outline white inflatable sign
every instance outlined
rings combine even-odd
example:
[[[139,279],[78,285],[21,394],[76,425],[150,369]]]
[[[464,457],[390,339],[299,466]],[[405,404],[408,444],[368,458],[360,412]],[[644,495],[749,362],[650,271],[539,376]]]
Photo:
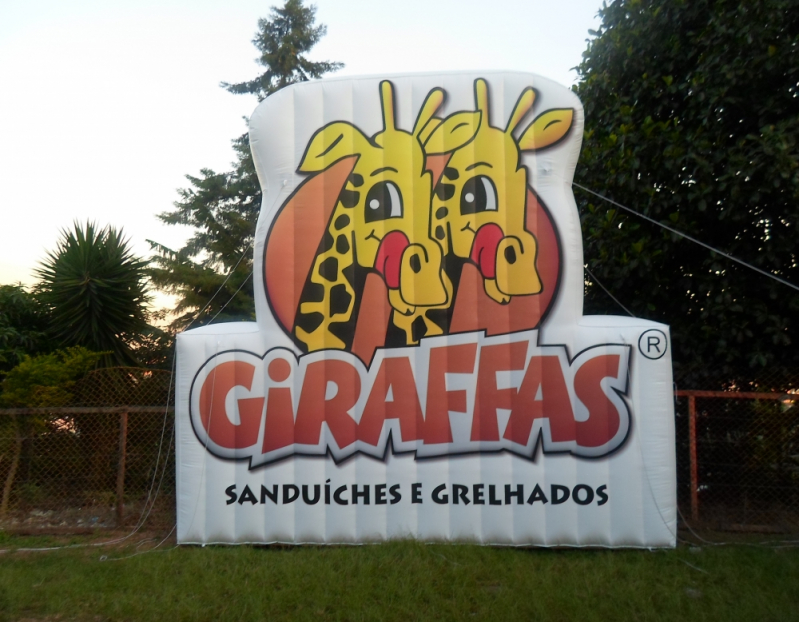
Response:
[[[484,72],[332,79],[289,86],[262,101],[250,120],[250,143],[264,196],[255,237],[254,281],[257,322],[209,325],[179,335],[176,421],[178,538],[181,543],[356,543],[406,538],[516,545],[663,547],[676,545],[676,499],[672,375],[668,326],[631,318],[583,316],[583,259],[580,223],[571,185],[583,133],[583,108],[572,91],[532,74]]]

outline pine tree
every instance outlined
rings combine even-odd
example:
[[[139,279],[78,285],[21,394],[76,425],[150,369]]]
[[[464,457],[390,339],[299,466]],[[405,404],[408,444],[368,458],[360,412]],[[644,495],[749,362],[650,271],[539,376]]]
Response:
[[[314,26],[316,7],[312,5],[308,7],[303,6],[301,0],[288,0],[282,8],[271,7],[271,20],[261,18],[258,23],[259,31],[252,42],[262,54],[256,61],[267,70],[254,80],[235,84],[221,83],[222,87],[235,94],[256,94],[259,101],[283,87],[299,82],[321,78],[324,74],[343,68],[343,63],[325,61],[319,62],[312,62],[303,55],[311,50],[326,33],[326,26],[322,24]]]
[[[261,193],[249,146],[248,133],[232,141],[237,158],[231,171],[218,173],[210,169],[202,169],[199,176],[186,175],[191,187],[178,190],[180,196],[174,210],[160,214],[159,218],[165,223],[191,225],[196,231],[181,250],[175,251],[153,241],[148,241],[156,253],[150,273],[154,286],[178,297],[173,328],[185,328],[191,323],[196,326],[215,321],[249,320],[254,318],[252,270],[252,253],[253,237],[261,203]],[[260,19],[253,43],[261,53],[257,61],[266,70],[253,80],[235,84],[221,83],[230,93],[256,95],[259,101],[285,86],[319,77],[344,66],[336,62],[312,62],[304,56],[326,33],[325,25],[315,25],[316,7],[303,5],[301,0],[287,0],[283,8],[272,7],[269,19]]]

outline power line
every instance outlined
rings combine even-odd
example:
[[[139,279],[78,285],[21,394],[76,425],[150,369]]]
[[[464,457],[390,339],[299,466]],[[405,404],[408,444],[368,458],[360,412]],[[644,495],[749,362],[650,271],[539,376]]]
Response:
[[[607,197],[589,189],[575,182],[571,182],[574,186],[643,219],[697,244],[713,252],[750,269],[760,274],[776,281],[799,292],[799,286],[733,256],[709,245],[693,237],[621,204]]]
[[[251,272],[244,280],[238,288],[232,295],[230,298],[220,309],[213,317],[208,324],[212,324],[227,306],[235,297],[247,282],[251,278],[253,273]]]
[[[184,331],[189,329],[201,316],[215,298],[222,290],[245,256],[252,247],[252,242],[245,249],[234,266],[229,272],[223,282],[201,310],[197,314],[193,320],[187,325]],[[225,306],[230,302],[229,300]]]
[[[614,301],[630,316],[635,318],[636,316],[623,305],[594,275],[586,265],[584,268],[585,270],[596,284]]]

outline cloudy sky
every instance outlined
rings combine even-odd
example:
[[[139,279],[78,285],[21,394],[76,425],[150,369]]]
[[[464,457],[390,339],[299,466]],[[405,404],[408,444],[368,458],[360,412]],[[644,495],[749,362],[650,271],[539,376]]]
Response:
[[[124,228],[138,254],[149,256],[148,238],[178,249],[190,232],[179,227],[162,225],[155,215],[170,209],[187,174],[197,174],[200,168],[227,170],[234,157],[229,141],[246,130],[242,117],[249,116],[257,103],[254,97],[228,94],[218,83],[249,80],[261,72],[252,43],[259,17],[267,16],[271,3],[248,0],[136,0],[1,0],[0,11],[0,283],[34,282],[33,268],[55,246],[60,230],[87,219]],[[591,28],[597,28],[600,0],[495,0],[478,2],[470,0],[317,0],[317,19],[328,26],[328,33],[312,54],[313,60],[336,60],[347,64],[341,75],[472,69],[530,70],[570,86]]]

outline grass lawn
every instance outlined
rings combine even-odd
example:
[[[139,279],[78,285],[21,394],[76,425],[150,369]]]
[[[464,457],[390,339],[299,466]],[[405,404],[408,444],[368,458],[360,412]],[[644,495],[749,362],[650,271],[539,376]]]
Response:
[[[136,552],[135,542],[123,546],[67,549],[50,552],[23,552],[16,548],[51,544],[53,539],[13,537],[0,534],[0,620],[426,620],[700,620],[799,621],[799,549],[740,545],[696,548],[683,545],[672,551],[527,550],[459,545],[427,545],[415,542],[396,542],[358,547],[175,547],[168,542],[159,550],[122,560],[115,559]]]

